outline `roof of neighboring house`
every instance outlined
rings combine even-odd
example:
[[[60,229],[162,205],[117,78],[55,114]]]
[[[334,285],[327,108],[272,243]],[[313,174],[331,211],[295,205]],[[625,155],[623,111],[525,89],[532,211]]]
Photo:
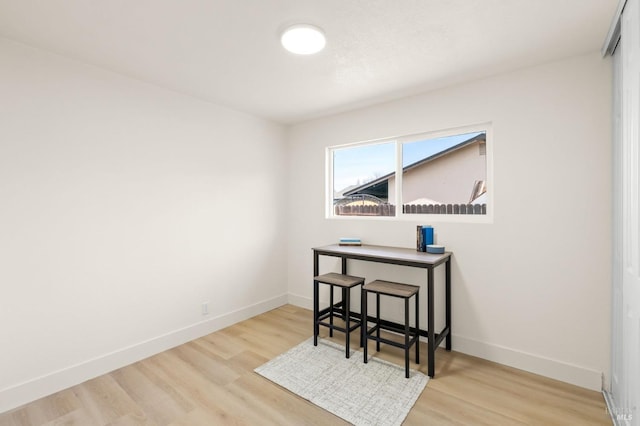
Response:
[[[339,191],[334,191],[334,199],[344,197],[345,193],[346,193],[362,185],[351,185]]]
[[[471,138],[451,147],[408,165],[403,168],[403,174],[410,170],[418,167],[450,154],[476,142],[482,142],[486,141],[486,133],[483,132]],[[351,195],[389,179],[395,175],[395,171],[359,186],[355,187],[343,192],[344,197],[345,196]]]

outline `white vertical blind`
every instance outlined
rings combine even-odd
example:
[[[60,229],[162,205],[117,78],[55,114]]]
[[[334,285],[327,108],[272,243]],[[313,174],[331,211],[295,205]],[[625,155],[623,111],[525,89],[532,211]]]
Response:
[[[640,139],[640,0],[627,0],[622,6],[620,19],[613,24],[605,47],[608,53],[615,53],[614,60],[613,167],[613,262],[611,391],[609,401],[613,419],[617,424],[640,425]]]

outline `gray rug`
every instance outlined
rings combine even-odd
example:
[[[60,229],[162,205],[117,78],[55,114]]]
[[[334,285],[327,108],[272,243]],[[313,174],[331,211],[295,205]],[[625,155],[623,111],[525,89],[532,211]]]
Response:
[[[400,425],[425,387],[429,378],[423,373],[412,370],[409,379],[404,378],[404,366],[394,364],[375,358],[370,358],[368,363],[364,365],[362,352],[352,351],[349,359],[345,358],[344,347],[329,341],[319,340],[317,348],[313,346],[313,339],[311,338],[254,370],[266,378],[328,411],[355,425]]]

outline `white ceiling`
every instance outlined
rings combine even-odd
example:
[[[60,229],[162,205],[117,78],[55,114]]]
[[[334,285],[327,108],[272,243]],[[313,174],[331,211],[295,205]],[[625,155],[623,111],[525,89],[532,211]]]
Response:
[[[618,0],[45,0],[0,0],[0,36],[54,52],[203,99],[284,123],[293,123],[456,83],[601,49]],[[327,48],[316,56],[297,56],[284,51],[279,44],[279,32],[287,23],[310,23],[323,27],[328,38]]]

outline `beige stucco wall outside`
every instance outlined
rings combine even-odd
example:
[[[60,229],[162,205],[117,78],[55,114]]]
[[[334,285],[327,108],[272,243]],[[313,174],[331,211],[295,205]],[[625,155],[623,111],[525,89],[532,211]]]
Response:
[[[444,156],[407,171],[403,176],[403,195],[402,200],[403,204],[409,204],[413,201],[422,198],[430,199],[440,203],[469,203],[475,180],[486,180],[486,155],[480,155],[480,142],[476,142]],[[389,202],[395,201],[395,177],[389,179]]]

